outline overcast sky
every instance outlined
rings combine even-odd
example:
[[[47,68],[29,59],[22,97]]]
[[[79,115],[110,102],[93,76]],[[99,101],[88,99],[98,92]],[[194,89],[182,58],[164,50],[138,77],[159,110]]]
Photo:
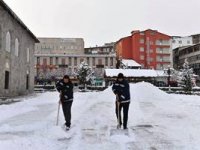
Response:
[[[103,43],[116,41],[125,36],[129,36],[132,30],[144,30],[149,28],[158,30],[169,35],[179,35],[183,36],[200,33],[200,21],[199,17],[200,11],[200,0],[4,0],[37,37],[79,37],[84,38],[86,47],[105,44]]]

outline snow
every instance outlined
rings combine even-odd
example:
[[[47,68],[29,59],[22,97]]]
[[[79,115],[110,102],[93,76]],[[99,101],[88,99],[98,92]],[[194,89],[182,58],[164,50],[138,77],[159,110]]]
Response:
[[[126,66],[133,67],[141,67],[141,65],[135,61],[130,59],[122,59],[122,63]]]
[[[155,70],[145,69],[105,69],[105,75],[108,77],[116,77],[119,73],[123,73],[125,77],[157,77],[158,75],[156,71]]]
[[[51,150],[106,150],[114,149],[119,150],[169,150],[200,150],[200,132],[199,128],[200,120],[200,97],[198,96],[180,95],[168,94],[148,83],[142,82],[143,83],[132,84],[130,85],[131,95],[131,102],[129,114],[129,136],[125,135],[114,135],[110,136],[110,130],[115,129],[117,122],[115,116],[115,110],[114,106],[115,100],[111,87],[102,92],[75,93],[75,96],[72,108],[72,127],[70,131],[66,133],[62,128],[64,121],[62,113],[60,111],[60,117],[59,126],[55,126],[56,122],[57,109],[58,105],[58,92],[49,92],[25,99],[21,102],[10,105],[0,105],[0,112],[1,116],[0,121],[0,149],[5,150],[42,150],[46,149]]]

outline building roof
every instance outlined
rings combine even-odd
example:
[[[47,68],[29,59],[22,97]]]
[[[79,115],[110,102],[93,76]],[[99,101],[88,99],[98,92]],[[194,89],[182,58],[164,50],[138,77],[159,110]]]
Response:
[[[33,56],[38,57],[95,57],[100,58],[104,57],[102,58],[107,57],[116,57],[116,54],[108,54],[110,55],[106,54],[95,55],[87,54],[36,54]]]
[[[158,33],[167,36],[170,38],[172,37],[166,34],[159,32],[158,30],[153,30],[153,29],[147,29],[143,31],[138,30],[139,32],[135,32],[136,33],[146,32],[146,31],[153,31]],[[133,33],[134,33],[134,32]]]
[[[180,51],[184,50],[188,48],[194,47],[200,45],[200,43],[197,43],[199,44],[195,44],[186,46],[179,47],[175,49],[172,50],[174,51],[178,51],[176,50]]]
[[[130,36],[124,37],[118,40],[115,45],[116,45],[121,41],[132,36],[133,34],[138,33],[149,31],[153,31],[158,33],[169,37],[170,38],[172,37],[168,35],[160,32],[156,30],[151,29],[147,29],[143,31],[137,30],[131,32],[132,35]]]
[[[0,4],[13,18],[26,30],[35,41],[35,42],[39,43],[39,41],[36,37],[28,28],[21,20],[11,9],[3,0],[0,0]]]
[[[131,59],[122,59],[122,63],[126,66],[131,67],[141,67],[141,65],[135,61]]]
[[[158,77],[158,75],[156,71],[155,70],[145,69],[105,69],[105,76],[108,77],[118,77],[116,76],[120,73],[123,73],[125,77]]]

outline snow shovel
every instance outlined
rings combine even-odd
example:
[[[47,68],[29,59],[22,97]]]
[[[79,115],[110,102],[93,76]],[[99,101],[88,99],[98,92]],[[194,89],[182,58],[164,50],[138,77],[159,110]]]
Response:
[[[59,100],[58,105],[57,118],[56,122],[56,126],[58,126],[59,120],[59,118],[60,106],[61,105]]]
[[[120,110],[119,112],[120,104],[119,100],[118,102],[119,98],[118,95],[116,96],[117,110],[117,117],[118,115],[117,120],[117,129],[112,129],[110,130],[110,134],[111,136],[115,134],[119,134],[120,126],[120,116],[119,118],[120,114]]]
[[[59,120],[60,107],[61,103],[61,94],[63,93],[60,93],[60,99],[58,103],[58,108],[57,115],[56,126],[58,126]]]
[[[120,107],[120,102],[118,101],[119,99],[118,95],[117,98],[117,113],[118,115],[117,120],[118,124],[117,125],[117,129],[111,129],[110,136],[117,135],[124,135],[128,136],[128,134],[129,136],[128,131],[124,130],[121,129],[120,118],[120,109],[119,111]]]
[[[121,128],[120,121],[120,109],[119,111],[120,107],[120,103],[121,102],[117,101],[117,110],[118,116],[117,120],[118,122],[117,129],[120,129]]]

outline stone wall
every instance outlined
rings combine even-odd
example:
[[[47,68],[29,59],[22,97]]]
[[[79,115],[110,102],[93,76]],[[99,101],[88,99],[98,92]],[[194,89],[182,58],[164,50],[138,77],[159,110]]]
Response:
[[[14,96],[26,94],[30,92],[33,92],[34,86],[34,47],[35,41],[29,33],[29,32],[22,27],[16,20],[16,18],[13,18],[1,5],[0,8],[0,44],[1,42],[0,51],[0,96]],[[7,32],[9,32],[11,36],[11,51],[9,52],[6,51],[6,36]],[[5,71],[9,71],[10,75],[9,80],[9,89],[5,90]],[[15,54],[15,41],[16,37],[19,41],[19,54],[17,57]],[[29,88],[27,91],[26,86],[26,80],[27,72],[29,75]],[[30,49],[30,60],[28,63],[27,60],[27,49]]]

